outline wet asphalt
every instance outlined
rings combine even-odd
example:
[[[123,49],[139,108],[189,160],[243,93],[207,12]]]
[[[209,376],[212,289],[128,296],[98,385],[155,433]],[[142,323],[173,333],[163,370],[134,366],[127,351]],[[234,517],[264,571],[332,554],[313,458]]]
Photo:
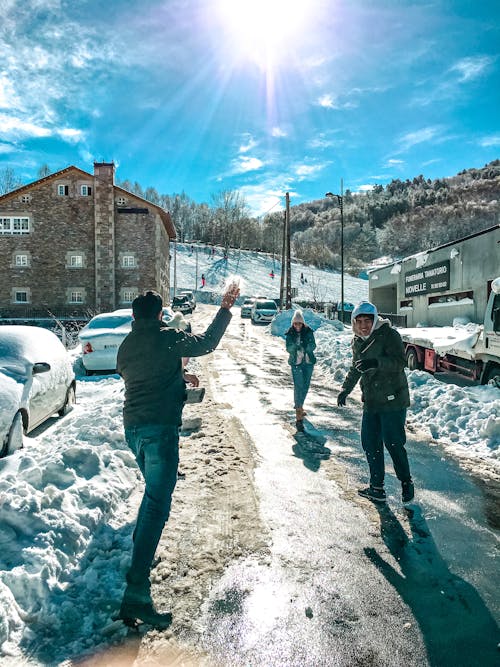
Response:
[[[204,607],[205,649],[218,665],[312,666],[491,666],[500,664],[498,624],[500,617],[500,598],[498,582],[498,491],[465,469],[422,432],[408,434],[408,452],[417,491],[415,501],[405,508],[400,501],[400,486],[386,457],[387,505],[378,505],[358,497],[356,490],[367,483],[367,467],[359,441],[361,406],[355,396],[342,411],[335,404],[339,388],[316,370],[307,401],[306,436],[297,435],[294,426],[293,391],[283,340],[266,335],[265,328],[240,319],[237,308],[223,344],[212,355],[217,372],[211,380],[215,394],[230,415],[239,419],[255,445],[255,485],[262,521],[267,529],[269,548],[233,562],[213,589]]]

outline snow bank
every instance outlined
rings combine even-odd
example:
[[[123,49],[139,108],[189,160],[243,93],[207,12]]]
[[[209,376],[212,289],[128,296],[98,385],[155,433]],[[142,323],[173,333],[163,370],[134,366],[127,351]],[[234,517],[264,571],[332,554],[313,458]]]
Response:
[[[425,345],[434,349],[438,354],[443,355],[447,353],[464,353],[469,358],[473,358],[474,354],[473,349],[477,342],[482,331],[482,327],[474,322],[469,324],[443,327],[427,327],[405,328],[398,329],[405,342],[412,342],[416,344]]]

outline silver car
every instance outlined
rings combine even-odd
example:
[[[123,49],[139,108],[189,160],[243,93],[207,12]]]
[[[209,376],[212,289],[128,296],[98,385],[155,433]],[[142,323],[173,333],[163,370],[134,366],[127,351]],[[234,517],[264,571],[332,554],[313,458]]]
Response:
[[[253,305],[251,311],[251,320],[253,324],[267,324],[271,322],[274,317],[278,312],[278,308],[274,300],[256,300]]]
[[[68,413],[75,402],[75,378],[70,358],[62,343],[54,333],[38,326],[0,326],[0,458],[23,446],[23,434],[31,431],[56,413],[62,416]]]

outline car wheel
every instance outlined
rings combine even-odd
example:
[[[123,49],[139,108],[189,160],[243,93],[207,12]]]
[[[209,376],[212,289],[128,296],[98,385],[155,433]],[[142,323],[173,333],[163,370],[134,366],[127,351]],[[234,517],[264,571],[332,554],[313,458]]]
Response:
[[[0,453],[0,457],[3,457],[23,447],[23,432],[24,432],[22,416],[21,412],[17,412],[13,420],[3,447]]]
[[[486,384],[500,389],[500,368],[494,368],[489,372]]]
[[[406,364],[409,370],[418,370],[422,368],[417,355],[416,351],[412,348],[407,351],[406,358]]]
[[[68,414],[72,410],[74,405],[76,401],[76,397],[75,390],[74,386],[72,385],[67,390],[65,402],[62,408],[58,412],[59,416],[64,416]]]

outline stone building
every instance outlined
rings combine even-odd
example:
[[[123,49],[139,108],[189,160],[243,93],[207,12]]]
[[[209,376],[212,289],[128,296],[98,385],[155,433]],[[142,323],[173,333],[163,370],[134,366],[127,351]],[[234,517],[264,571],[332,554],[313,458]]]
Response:
[[[148,288],[156,289],[168,303],[169,299],[169,239],[175,238],[175,229],[168,211],[114,185],[114,163],[94,163],[94,175],[71,166],[0,197],[0,318],[48,317],[49,312],[58,317],[83,316],[129,306],[137,294]]]

